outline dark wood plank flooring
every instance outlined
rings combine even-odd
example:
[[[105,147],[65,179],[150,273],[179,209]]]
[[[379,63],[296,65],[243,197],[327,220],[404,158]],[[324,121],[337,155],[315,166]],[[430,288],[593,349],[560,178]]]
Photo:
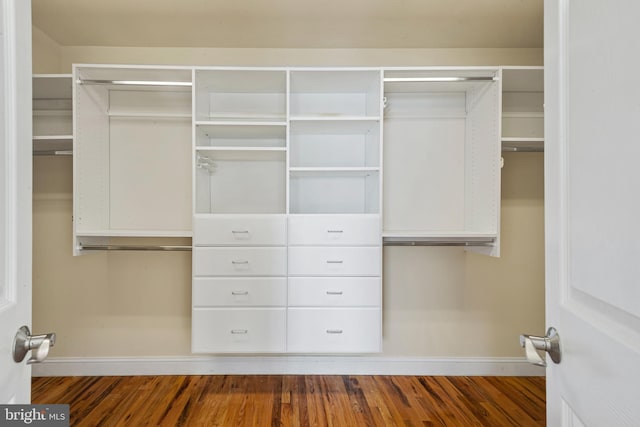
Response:
[[[70,403],[71,426],[346,426],[484,426],[488,427],[545,426],[545,379],[541,377],[432,377],[410,376],[212,376],[67,377],[39,377],[32,380],[32,402],[38,404]]]

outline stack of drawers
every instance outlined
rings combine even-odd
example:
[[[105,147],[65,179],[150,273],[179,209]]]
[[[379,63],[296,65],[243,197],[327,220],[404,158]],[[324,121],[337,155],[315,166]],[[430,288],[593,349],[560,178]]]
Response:
[[[204,215],[194,217],[193,287],[192,304],[192,351],[198,353],[365,353],[381,351],[381,254],[380,219],[378,215],[341,215]]]
[[[192,351],[201,353],[286,352],[287,259],[286,215],[217,215],[194,217],[193,250],[192,341]]]
[[[297,353],[322,353],[381,352],[381,258],[380,217],[376,215],[343,215],[289,215],[288,244],[288,276],[287,351]]]

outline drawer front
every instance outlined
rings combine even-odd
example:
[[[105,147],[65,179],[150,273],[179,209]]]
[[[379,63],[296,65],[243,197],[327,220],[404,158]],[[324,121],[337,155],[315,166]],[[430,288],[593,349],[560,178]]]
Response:
[[[310,309],[292,308],[288,310],[287,331],[287,347],[289,352],[302,353],[369,353],[381,351],[381,310],[376,308],[350,309]]]
[[[353,277],[349,278],[339,277],[299,277],[289,279],[288,286],[288,300],[289,306],[305,306],[309,307],[320,306],[328,307],[363,306],[381,306],[381,279],[376,277]]]
[[[282,215],[256,216],[249,215],[218,215],[214,217],[194,217],[193,228],[193,245],[254,246],[286,246],[286,217]]]
[[[192,302],[193,307],[214,307],[226,306],[230,307],[273,306],[286,306],[287,300],[287,278],[252,278],[242,277],[240,278],[197,278],[193,279]]]
[[[194,309],[192,313],[192,352],[197,353],[233,353],[256,352],[284,352],[286,348],[286,309]]]
[[[381,247],[289,247],[288,256],[288,267],[289,275],[296,276],[381,276]]]
[[[198,276],[286,276],[287,272],[286,248],[223,248],[195,247],[193,251],[193,275]]]
[[[290,215],[288,232],[290,245],[317,245],[340,246],[376,245],[381,245],[381,232],[380,217],[376,215],[316,215],[312,216],[300,215]]]

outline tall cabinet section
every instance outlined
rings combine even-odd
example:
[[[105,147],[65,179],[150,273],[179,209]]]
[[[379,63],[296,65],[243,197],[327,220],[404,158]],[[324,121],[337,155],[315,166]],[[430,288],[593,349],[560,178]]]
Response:
[[[198,353],[286,352],[287,291],[287,209],[286,204],[287,182],[287,140],[286,99],[287,73],[283,70],[199,70],[194,71],[194,187],[192,325],[192,351]]]
[[[76,253],[80,253],[85,245],[108,244],[112,237],[139,237],[162,238],[191,236],[191,91],[192,69],[76,65],[74,69],[75,90],[74,99],[74,232]]]
[[[488,254],[498,255],[500,198],[500,70],[496,68],[453,69],[385,69],[384,83],[386,103],[384,118],[385,159],[384,200],[384,240],[391,244],[460,245]]]
[[[503,151],[544,151],[544,71],[542,67],[514,67],[503,67],[502,74],[502,143]]]
[[[289,178],[290,182],[288,244],[288,312],[287,343],[289,352],[319,353],[377,352],[381,350],[381,175],[381,128],[382,90],[380,70],[292,70],[290,75],[289,148]]]
[[[216,353],[268,352],[310,353],[380,352],[381,346],[381,270],[382,86],[380,70],[318,69],[195,69],[194,74],[193,168],[194,192],[192,344],[193,352]]]
[[[32,119],[33,127],[33,147],[34,155],[54,155],[58,154],[71,155],[73,148],[72,103],[72,76],[68,74],[37,74],[32,77],[33,96]]]

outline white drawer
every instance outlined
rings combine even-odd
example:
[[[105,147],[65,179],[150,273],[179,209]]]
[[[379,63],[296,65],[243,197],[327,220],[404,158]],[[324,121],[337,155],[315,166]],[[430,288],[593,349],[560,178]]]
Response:
[[[309,307],[318,306],[333,307],[356,306],[381,306],[381,279],[377,277],[351,277],[347,278],[341,277],[300,277],[298,278],[290,278],[288,284],[288,306],[305,306]]]
[[[289,247],[288,256],[288,270],[290,276],[381,276],[381,247]]]
[[[282,215],[217,215],[213,217],[205,217],[195,216],[193,224],[193,245],[205,245],[265,246],[286,246],[286,216]]]
[[[289,216],[288,239],[290,245],[318,245],[341,246],[376,245],[381,245],[381,228],[379,215],[292,215]]]
[[[238,307],[261,306],[286,306],[287,300],[287,278],[251,278],[241,277],[239,278],[193,278],[192,305],[196,307],[234,306]]]
[[[381,310],[377,308],[347,309],[334,308],[330,309],[308,309],[292,308],[288,310],[287,331],[287,348],[289,352],[302,353],[369,353],[381,351]]]
[[[193,248],[193,276],[286,276],[287,272],[286,248],[240,248],[228,247],[224,248],[197,247]]]
[[[286,309],[193,309],[192,314],[192,352],[197,353],[232,353],[255,352],[284,352],[286,348]]]

